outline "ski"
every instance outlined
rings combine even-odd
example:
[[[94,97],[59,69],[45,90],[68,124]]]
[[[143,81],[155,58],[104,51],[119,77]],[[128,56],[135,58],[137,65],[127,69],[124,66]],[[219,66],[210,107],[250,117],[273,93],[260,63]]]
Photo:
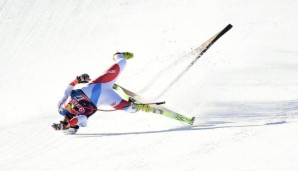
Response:
[[[190,118],[177,113],[164,107],[150,106],[153,110],[153,113],[158,114],[160,114],[169,118],[173,119],[186,123],[190,125],[194,125],[193,124],[195,120],[195,117]]]
[[[197,61],[214,43],[226,33],[233,27],[231,24],[228,24],[225,28],[221,30],[221,31],[210,38],[205,42],[191,52],[190,54],[195,57],[187,67],[179,74],[169,83],[167,87],[154,99],[158,99],[162,96],[185,74]]]
[[[167,117],[173,119],[186,123],[192,126],[195,120],[195,117],[190,118],[182,115],[178,113],[168,109],[164,107],[159,105],[160,104],[164,104],[163,102],[161,103],[157,103],[154,105],[150,105],[150,106],[152,113],[159,114]],[[143,100],[140,96],[133,92],[117,84],[114,84],[113,88],[122,98],[126,100],[130,100],[132,98],[140,102],[144,101]]]
[[[230,23],[226,27],[216,34],[210,38],[205,42],[191,52],[191,55],[195,56],[195,57],[187,67],[179,74],[178,74],[176,78],[175,77],[171,83],[162,91],[161,92],[155,99],[159,99],[162,96],[180,79],[196,62],[215,42],[233,27]],[[190,118],[184,116],[168,109],[164,107],[162,107],[155,105],[156,106],[151,105],[150,107],[152,108],[153,112],[154,113],[163,115],[170,118],[174,119],[193,125],[195,119],[194,117]],[[133,92],[117,84],[114,84],[113,88],[121,97],[127,100],[131,99],[129,98],[131,97],[138,100],[138,101],[142,102],[143,100],[140,96]]]

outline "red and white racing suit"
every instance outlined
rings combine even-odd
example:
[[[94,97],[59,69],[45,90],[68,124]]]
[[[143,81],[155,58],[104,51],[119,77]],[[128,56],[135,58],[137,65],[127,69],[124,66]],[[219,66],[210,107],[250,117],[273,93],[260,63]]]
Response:
[[[103,106],[110,106],[117,110],[124,110],[130,112],[136,112],[136,110],[131,106],[131,102],[127,101],[123,99],[114,91],[113,86],[118,77],[125,67],[126,63],[126,60],[122,54],[115,54],[114,58],[115,64],[110,67],[104,74],[93,80],[87,85],[80,89],[80,92],[84,92],[82,96],[80,93],[79,97],[76,93],[72,93],[75,91],[74,88],[77,83],[76,80],[70,83],[65,92],[64,97],[60,101],[58,105],[59,110],[65,112],[60,112],[61,115],[71,114],[76,116],[70,120],[68,126],[72,126],[77,125],[82,127],[87,126],[87,121],[88,117],[95,113],[98,107]],[[91,103],[91,107],[82,107],[79,103],[76,110],[70,107],[73,101],[77,101],[83,98]],[[89,113],[85,112],[85,109],[93,108],[94,111]]]

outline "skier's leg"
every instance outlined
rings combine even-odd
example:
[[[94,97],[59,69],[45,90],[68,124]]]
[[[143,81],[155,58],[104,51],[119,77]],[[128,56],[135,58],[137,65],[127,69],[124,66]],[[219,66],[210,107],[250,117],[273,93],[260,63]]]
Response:
[[[107,90],[103,90],[100,96],[98,103],[97,102],[96,106],[106,105],[111,106],[115,109],[118,110],[124,110],[132,113],[137,111],[130,108],[129,108],[132,104],[132,102],[124,99],[117,93],[112,89],[105,89]]]
[[[125,110],[129,112],[135,112],[136,110],[127,107],[131,105],[131,102],[123,99],[114,91],[113,86],[118,77],[125,67],[126,63],[126,59],[129,59],[133,57],[133,54],[128,52],[124,52],[122,53],[116,53],[113,57],[115,64],[110,67],[105,73],[94,80],[86,87],[81,89],[84,91],[84,92],[97,107],[101,106],[102,105],[108,105],[113,107],[114,109],[119,110]]]
[[[101,101],[100,98],[101,94],[103,91],[104,90],[111,89],[112,91],[113,87],[113,86],[118,77],[125,67],[126,63],[126,60],[122,54],[119,54],[114,56],[114,59],[116,63],[109,68],[104,74],[95,79],[86,87],[82,88],[83,91],[86,95],[95,105]]]
[[[126,65],[126,58],[121,54],[119,54],[114,56],[115,64],[110,67],[104,74],[93,80],[90,84],[102,83],[109,84],[110,86],[114,86],[113,85],[117,79],[121,72],[122,72]]]

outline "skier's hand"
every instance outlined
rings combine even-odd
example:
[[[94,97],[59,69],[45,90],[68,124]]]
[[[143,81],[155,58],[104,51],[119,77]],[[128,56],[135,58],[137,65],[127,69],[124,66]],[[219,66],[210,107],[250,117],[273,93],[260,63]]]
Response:
[[[91,80],[89,75],[87,74],[83,74],[81,75],[76,77],[76,79],[78,82],[79,83],[87,83]]]
[[[67,124],[67,122],[62,121],[61,120],[59,124],[55,123],[52,124],[52,127],[56,130],[63,130],[68,129]]]

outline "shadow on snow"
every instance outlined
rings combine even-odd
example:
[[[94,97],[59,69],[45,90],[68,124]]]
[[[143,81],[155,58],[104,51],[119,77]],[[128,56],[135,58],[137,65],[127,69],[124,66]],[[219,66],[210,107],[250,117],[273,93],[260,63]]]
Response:
[[[113,136],[132,135],[139,135],[150,134],[154,134],[159,133],[157,134],[164,133],[176,132],[189,131],[208,130],[218,129],[231,128],[251,127],[255,127],[269,125],[283,124],[286,123],[285,120],[284,122],[280,122],[272,123],[261,124],[257,125],[257,124],[233,126],[229,125],[230,126],[205,126],[207,127],[196,125],[198,126],[194,126],[182,127],[176,128],[163,130],[151,131],[130,132],[106,133],[79,133],[73,136],[75,136],[80,138],[83,137],[102,137]]]
[[[253,127],[284,124],[289,120],[297,117],[298,109],[298,100],[291,100],[293,101],[271,102],[249,102],[251,103],[243,102],[244,103],[236,102],[219,102],[212,104],[215,111],[208,113],[201,117],[200,115],[197,119],[200,123],[193,126],[187,126],[169,129],[161,130],[147,131],[123,132],[101,133],[79,133],[74,136],[79,137],[104,137],[111,136],[134,135],[142,135],[146,134],[167,133],[174,132],[191,131],[206,130],[217,129],[234,128],[249,127]]]

